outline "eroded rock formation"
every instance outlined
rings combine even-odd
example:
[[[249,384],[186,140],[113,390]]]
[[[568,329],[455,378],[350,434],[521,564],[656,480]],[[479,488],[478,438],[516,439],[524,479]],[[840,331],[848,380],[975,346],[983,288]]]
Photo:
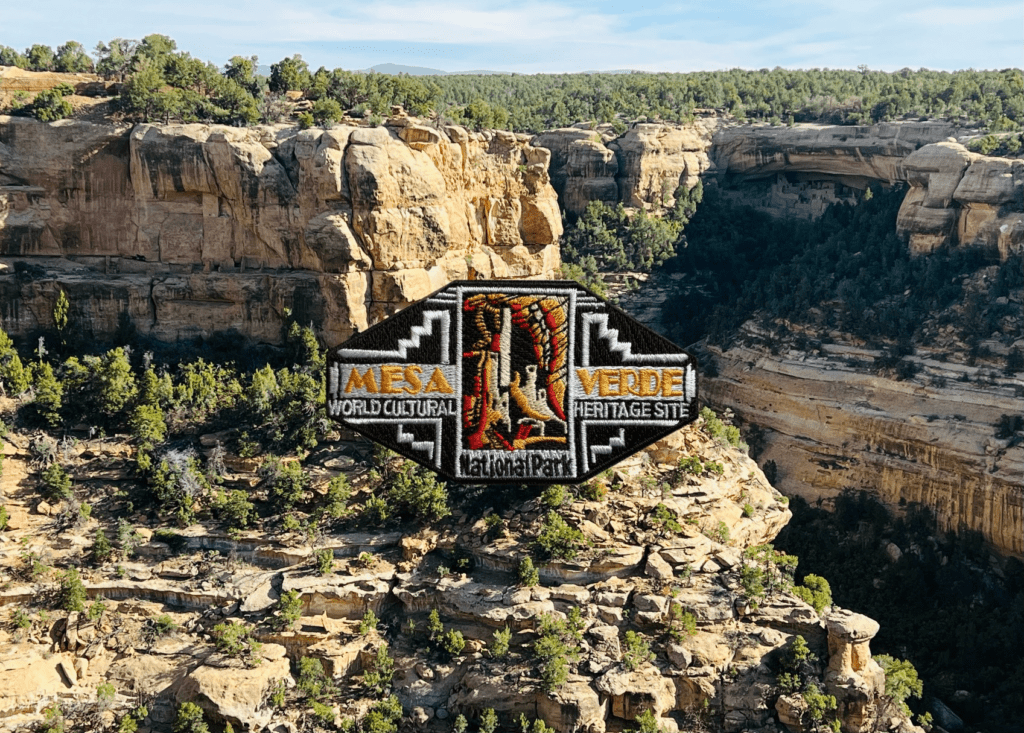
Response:
[[[47,327],[57,288],[68,290],[80,326],[96,337],[110,336],[126,316],[138,330],[168,341],[232,330],[261,341],[278,341],[285,307],[317,326],[330,344],[339,342],[356,330],[470,272],[483,277],[552,277],[559,266],[560,213],[547,175],[547,154],[508,132],[471,133],[455,125],[439,130],[400,115],[381,128],[337,126],[328,131],[281,126],[244,129],[202,125],[139,125],[132,129],[70,121],[47,124],[24,118],[0,118],[0,255],[10,267],[17,258],[46,268],[29,276],[0,275],[2,328],[16,335]]]
[[[1024,248],[1024,161],[987,157],[971,152],[951,138],[945,141],[923,147],[909,155],[903,162],[910,188],[898,214],[897,227],[900,234],[907,237],[912,251],[919,254],[928,253],[946,244],[980,246],[1004,259]]]
[[[911,359],[921,370],[913,382],[866,372],[864,365],[882,356],[882,352],[848,344],[822,344],[819,354],[785,348],[775,353],[746,339],[727,350],[711,347],[719,374],[702,382],[703,393],[713,405],[731,408],[744,419],[767,429],[767,447],[758,460],[777,463],[780,487],[809,500],[828,499],[848,488],[869,491],[893,509],[914,501],[934,510],[941,527],[951,530],[976,530],[1002,553],[1024,555],[1024,495],[1019,478],[1024,474],[1024,447],[1012,436],[998,438],[996,426],[1003,415],[1019,412],[1018,376],[999,376],[987,368],[948,361],[921,349]]]
[[[691,189],[711,166],[710,148],[713,133],[721,124],[717,118],[699,119],[691,125],[644,123],[635,124],[621,136],[578,128],[565,128],[539,134],[532,139],[532,144],[552,150],[551,177],[565,210],[578,215],[593,200],[614,204],[620,202],[633,207],[658,208],[671,206],[675,199],[674,194],[681,184]]]

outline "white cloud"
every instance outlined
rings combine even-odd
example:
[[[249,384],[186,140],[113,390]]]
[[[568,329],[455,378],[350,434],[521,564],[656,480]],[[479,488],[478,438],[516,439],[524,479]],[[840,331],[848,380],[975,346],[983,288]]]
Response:
[[[38,0],[4,7],[0,43],[22,48],[35,41],[54,45],[75,37],[91,48],[96,41],[117,36],[137,38],[156,31],[177,38],[180,48],[219,63],[236,54],[259,54],[264,63],[298,51],[314,66],[360,68],[387,61],[455,70],[487,68],[527,73],[622,68],[671,71],[741,67],[853,67],[864,62],[873,68],[998,68],[1020,65],[1020,8],[998,0],[996,5],[922,7],[921,3],[896,0],[764,0],[747,6],[726,0],[710,5],[692,0],[638,5],[575,0],[530,0],[518,4],[501,0],[455,0],[447,3],[407,0],[396,2],[314,4],[311,0],[265,0],[194,3],[187,0],[143,4],[119,0],[102,5]]]

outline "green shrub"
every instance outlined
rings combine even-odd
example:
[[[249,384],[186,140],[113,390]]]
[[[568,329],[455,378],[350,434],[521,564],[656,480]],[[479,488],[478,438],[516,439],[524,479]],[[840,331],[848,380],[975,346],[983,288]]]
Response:
[[[402,708],[398,698],[393,695],[375,704],[369,711],[362,722],[362,733],[397,733],[398,723],[402,716]]]
[[[299,673],[297,679],[297,689],[311,700],[321,700],[332,695],[336,692],[333,682],[326,674],[320,659],[304,657],[299,660]]]
[[[71,567],[60,576],[57,600],[59,607],[69,611],[85,611],[85,601],[87,597],[87,593],[77,568]]]
[[[40,91],[34,99],[28,109],[29,113],[38,120],[45,122],[50,122],[66,118],[72,114],[73,108],[65,97],[73,93],[73,89],[69,84],[62,83],[50,89]]]
[[[749,503],[745,503],[743,506],[743,515],[748,518],[752,517],[755,513],[755,509],[753,505]]]
[[[302,603],[301,596],[295,589],[282,592],[276,603],[277,619],[277,624],[280,628],[287,629],[293,629],[301,616],[302,610]]]
[[[519,584],[525,587],[532,587],[538,585],[540,581],[539,572],[530,557],[526,556],[520,561],[517,572]]]
[[[186,702],[179,706],[176,719],[174,726],[174,733],[209,733],[209,726],[205,723],[202,709],[196,703]]]
[[[132,436],[139,445],[154,446],[164,441],[167,433],[167,427],[163,410],[157,405],[143,403],[136,406],[130,416],[128,425]]]
[[[441,636],[440,643],[441,648],[453,657],[460,655],[465,646],[465,641],[462,633],[458,631],[449,629]]]
[[[367,635],[372,631],[376,631],[379,621],[372,609],[368,609],[364,614],[358,626],[358,633],[363,636]]]
[[[782,672],[777,677],[777,684],[783,694],[789,694],[798,691],[802,686],[802,681],[800,675],[794,673]]]
[[[102,527],[97,529],[91,551],[92,560],[97,564],[102,564],[111,560],[115,552]]]
[[[314,120],[317,124],[323,125],[341,120],[343,116],[343,112],[341,107],[337,101],[328,97],[323,97],[315,102],[311,113]]]
[[[390,514],[390,508],[385,500],[378,496],[371,496],[365,501],[363,509],[363,514],[370,523],[379,525],[384,523],[388,518]]]
[[[700,459],[696,456],[689,456],[684,458],[680,458],[678,464],[678,468],[682,473],[697,476],[701,475],[704,471],[704,466]]]
[[[279,710],[285,708],[287,693],[287,683],[283,680],[277,680],[271,684],[268,697],[269,704],[273,707]]]
[[[827,607],[832,605],[831,589],[827,580],[817,575],[808,574],[804,580],[803,586],[795,586],[792,591],[802,600],[812,606],[819,615]]]
[[[723,421],[709,407],[705,407],[700,410],[700,415],[703,420],[702,426],[706,434],[721,445],[731,445],[745,451],[748,447],[742,440],[738,428]]]
[[[303,130],[311,128],[315,123],[313,116],[309,111],[299,113],[297,119],[299,128]]]
[[[724,521],[719,521],[715,526],[703,528],[703,533],[711,539],[722,544],[728,544],[730,540],[730,532],[728,527]]]
[[[74,495],[71,489],[72,483],[71,478],[65,470],[59,463],[55,461],[45,468],[41,475],[45,496],[52,501],[61,501],[69,499]]]
[[[410,461],[405,461],[383,485],[389,502],[397,515],[414,519],[423,524],[439,520],[451,514],[448,504],[448,496],[445,482],[437,481],[436,474]]]
[[[497,714],[493,708],[487,708],[481,713],[480,720],[480,733],[494,733],[497,728],[498,722]]]
[[[509,627],[493,631],[492,642],[489,649],[492,658],[499,659],[503,659],[508,655],[510,646],[511,632]]]
[[[455,719],[452,728],[452,733],[465,733],[468,729],[468,722],[464,714],[460,714]]]
[[[908,697],[920,698],[923,693],[923,684],[919,677],[916,669],[910,661],[897,659],[889,655],[877,655],[873,658],[885,672],[885,693],[906,715],[910,716],[910,710],[905,701]]]
[[[579,550],[586,546],[586,541],[582,532],[568,525],[562,517],[553,511],[549,511],[544,519],[540,533],[535,543],[544,556],[556,559],[570,560],[575,558]]]
[[[59,427],[62,421],[61,414],[64,390],[62,385],[56,378],[50,365],[45,362],[35,362],[31,368],[31,379],[34,390],[34,397],[30,405],[30,409],[38,420],[50,427]]]
[[[677,520],[677,515],[663,503],[658,503],[654,508],[649,516],[649,520],[663,532],[678,533],[682,531],[682,527]]]
[[[658,724],[658,720],[651,709],[647,709],[636,716],[635,720],[639,727],[632,733],[666,733]]]
[[[87,618],[91,621],[99,621],[107,610],[106,604],[99,600],[98,600],[89,605],[87,613]]]
[[[587,501],[603,501],[607,498],[608,492],[608,488],[604,482],[598,479],[594,479],[578,487],[579,497]]]
[[[507,534],[507,530],[505,522],[498,514],[493,513],[486,516],[484,520],[485,526],[485,533],[488,538],[492,540],[499,537],[503,537]]]
[[[811,664],[817,660],[816,655],[811,652],[807,643],[802,635],[797,635],[793,639],[789,648],[782,658],[782,664],[783,668],[791,672],[798,673],[803,669],[804,665]]]
[[[377,647],[374,659],[369,669],[363,674],[363,686],[380,696],[384,695],[391,687],[395,669],[394,660],[389,656],[387,643]]]
[[[318,720],[321,725],[328,725],[334,722],[334,711],[332,707],[314,700],[311,704],[314,717]]]
[[[696,618],[693,613],[685,609],[680,604],[674,603],[670,603],[668,619],[669,633],[678,643],[688,637],[692,637],[696,632]]]
[[[575,612],[566,621],[549,614],[542,616],[538,625],[539,637],[533,646],[534,655],[540,665],[542,685],[546,691],[551,692],[562,686],[568,679],[570,661],[575,661],[579,655],[579,643],[582,637],[582,621],[578,609],[573,608]]]
[[[233,657],[244,657],[248,663],[256,663],[255,655],[260,651],[263,645],[252,637],[252,630],[244,624],[231,621],[214,626],[213,635],[217,650]]]
[[[96,690],[97,694],[97,701],[101,709],[107,709],[113,703],[116,696],[116,689],[114,685],[107,682],[105,682],[98,685]]]
[[[9,520],[9,514],[7,510],[4,506],[0,505],[0,531],[6,530]],[[2,466],[2,461],[0,461],[0,466]]]
[[[818,687],[813,683],[802,693],[802,697],[806,705],[806,714],[809,719],[816,723],[824,721],[827,712],[835,711],[837,706],[837,702],[834,696],[822,693]]]
[[[338,476],[329,480],[326,495],[323,501],[322,510],[323,514],[333,519],[339,519],[347,514],[348,510],[347,503],[351,495],[351,488],[346,477],[342,476]]]
[[[314,552],[314,563],[318,574],[322,576],[331,573],[334,563],[334,554],[332,550],[328,548],[324,548]]]
[[[153,619],[154,626],[159,635],[165,635],[175,631],[178,627],[172,617],[167,614],[160,614]]]
[[[427,629],[429,638],[432,641],[437,640],[444,631],[443,622],[442,624],[437,608],[432,609],[428,617]]]
[[[0,328],[0,388],[8,397],[15,397],[26,391],[30,385],[30,373],[24,366],[17,351],[7,333]]]
[[[654,659],[654,656],[646,639],[641,635],[631,630],[625,631],[623,650],[623,662],[627,669],[631,671],[635,671],[644,664]]]
[[[43,709],[43,721],[39,729],[39,733],[64,733],[66,723],[61,705],[55,702]]]
[[[24,608],[16,608],[11,615],[11,624],[14,629],[26,629],[31,627],[32,623],[31,615]]]
[[[545,488],[541,496],[541,501],[543,505],[550,509],[558,509],[568,503],[571,503],[571,497],[565,486],[559,485],[552,485]]]
[[[258,471],[258,476],[263,480],[268,492],[268,499],[274,507],[280,511],[288,511],[296,504],[301,501],[305,493],[309,480],[298,461],[283,461],[277,456],[269,455],[261,465]]]
[[[255,505],[250,501],[247,493],[240,489],[235,489],[224,492],[218,492],[214,504],[218,517],[224,525],[230,529],[237,530],[246,528],[256,515]]]
[[[150,472],[148,478],[148,483],[153,492],[162,515],[172,516],[180,526],[188,526],[196,521],[196,512],[202,501],[210,493],[210,485],[202,470],[194,453],[190,450],[168,450]]]

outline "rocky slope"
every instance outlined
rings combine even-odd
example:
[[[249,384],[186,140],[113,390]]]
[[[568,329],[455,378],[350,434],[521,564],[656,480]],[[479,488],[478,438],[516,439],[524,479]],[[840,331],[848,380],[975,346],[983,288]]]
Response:
[[[69,120],[47,124],[24,118],[0,117],[0,259],[6,274],[0,274],[0,326],[14,335],[48,327],[57,289],[67,290],[81,329],[98,339],[111,336],[125,318],[142,333],[170,342],[232,330],[260,341],[279,341],[285,307],[317,326],[327,342],[334,344],[396,309],[472,272],[481,277],[551,277],[559,268],[560,211],[546,172],[549,154],[506,132],[472,133],[454,126],[438,130],[397,114],[383,128],[336,126],[329,131],[282,126],[244,129],[199,125],[140,125],[131,129]]]
[[[848,611],[832,608],[824,617],[786,591],[778,590],[754,604],[738,582],[744,548],[770,541],[790,517],[784,501],[750,459],[691,426],[658,443],[602,481],[609,494],[573,499],[556,511],[588,541],[575,558],[541,565],[539,586],[516,584],[516,565],[532,548],[551,506],[538,498],[504,497],[456,506],[454,515],[428,528],[402,526],[370,532],[330,531],[311,540],[287,530],[222,533],[213,524],[160,533],[118,493],[129,476],[130,448],[112,439],[83,442],[69,451],[66,463],[96,511],[74,523],[64,509],[40,501],[30,435],[11,432],[0,490],[11,520],[0,536],[0,613],[8,622],[0,635],[0,730],[20,730],[56,701],[72,723],[94,730],[109,728],[142,700],[147,707],[139,730],[168,731],[178,704],[195,701],[211,722],[255,730],[294,731],[365,713],[374,696],[365,688],[384,640],[396,667],[391,688],[402,705],[403,727],[447,732],[458,713],[471,718],[492,707],[503,725],[516,725],[520,714],[544,720],[560,732],[620,730],[648,709],[666,730],[700,723],[713,730],[803,731],[808,723],[802,696],[781,694],[775,681],[796,635],[803,635],[820,660],[801,669],[839,701],[837,716],[847,733],[874,730],[879,714],[890,725],[912,728],[882,698],[883,676],[867,650],[878,624]],[[543,617],[563,618],[575,608],[583,617],[570,676],[553,692],[544,691],[532,649]],[[317,658],[340,692],[323,698],[330,712],[316,724],[304,695],[292,689],[301,657]],[[107,604],[101,615],[54,610],[55,570],[80,564],[89,598]],[[136,550],[100,564],[87,563],[87,550],[98,525],[114,537],[113,516],[127,517],[138,531]],[[370,493],[365,464],[345,456],[339,443],[308,461],[319,484],[342,471],[360,488],[352,504],[364,504]],[[263,644],[248,661],[216,649],[211,637],[216,623],[244,623]],[[424,631],[430,610],[437,610],[446,631],[459,631],[467,643],[454,653],[441,652]],[[227,455],[226,487],[253,485],[252,462]],[[293,629],[278,625],[279,599],[289,590],[301,597],[301,615]],[[333,567],[323,575],[310,568],[314,547],[333,553]],[[721,469],[681,473],[675,464],[689,455]],[[494,632],[510,629],[510,654],[501,658],[492,651]],[[671,624],[675,608],[691,613],[696,623],[689,631]],[[282,710],[267,701],[282,680],[288,702]],[[113,683],[116,697],[97,705],[97,685]],[[382,621],[377,631],[356,628],[370,610]],[[626,633],[637,632],[654,651],[648,659]],[[501,505],[500,522],[484,520],[494,503]],[[658,520],[660,504],[679,524]]]

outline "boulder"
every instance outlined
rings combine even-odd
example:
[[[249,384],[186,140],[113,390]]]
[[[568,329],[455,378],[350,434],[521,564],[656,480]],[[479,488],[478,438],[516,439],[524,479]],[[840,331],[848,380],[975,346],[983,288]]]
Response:
[[[656,667],[648,664],[632,672],[620,666],[613,667],[594,682],[594,688],[599,692],[609,697],[611,713],[617,717],[633,721],[642,711],[651,710],[658,718],[675,708],[676,693],[675,684],[669,679],[662,676]]]
[[[674,577],[674,572],[672,567],[659,553],[651,552],[648,556],[647,562],[645,566],[645,573],[650,577],[656,580],[672,580]]]
[[[272,684],[278,680],[290,680],[290,666],[283,647],[276,644],[265,644],[262,650],[263,662],[249,669],[240,663],[220,664],[206,664],[195,669],[184,679],[175,696],[178,703],[194,702],[204,709],[213,719],[246,729],[258,729],[268,724],[274,712],[265,707],[266,696]]]
[[[608,704],[589,683],[588,679],[576,676],[571,678],[556,691],[548,695],[539,695],[537,699],[537,717],[554,727],[559,733],[604,733]]]

